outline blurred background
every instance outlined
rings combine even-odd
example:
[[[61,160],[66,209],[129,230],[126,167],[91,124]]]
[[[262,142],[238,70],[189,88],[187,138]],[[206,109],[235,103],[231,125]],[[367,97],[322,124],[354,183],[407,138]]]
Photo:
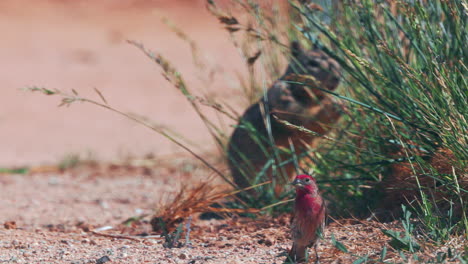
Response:
[[[119,1],[77,1],[55,0],[46,1],[2,0],[0,4],[0,30],[2,34],[0,45],[0,90],[0,167],[56,163],[70,154],[106,161],[149,154],[162,155],[183,151],[156,133],[120,116],[88,104],[76,104],[70,107],[57,107],[60,102],[60,97],[45,97],[39,94],[26,92],[20,88],[35,86],[66,91],[77,90],[81,96],[99,99],[93,89],[99,89],[111,105],[123,111],[146,116],[156,123],[167,127],[196,143],[200,149],[211,149],[214,144],[200,119],[182,94],[178,91],[161,76],[160,69],[139,50],[125,41],[132,40],[143,43],[147,48],[162,54],[180,71],[192,89],[202,89],[219,97],[232,93],[235,75],[243,72],[242,61],[223,27],[205,8],[205,0],[153,1],[125,0]],[[175,34],[163,19],[180,28],[197,43],[213,75],[209,82],[202,81],[192,61],[190,45]]]

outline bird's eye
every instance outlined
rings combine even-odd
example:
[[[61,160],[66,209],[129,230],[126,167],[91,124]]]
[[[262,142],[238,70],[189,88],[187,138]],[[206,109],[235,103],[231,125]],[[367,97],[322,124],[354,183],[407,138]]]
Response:
[[[310,181],[309,177],[308,179],[307,177],[305,180],[306,183],[309,183]]]

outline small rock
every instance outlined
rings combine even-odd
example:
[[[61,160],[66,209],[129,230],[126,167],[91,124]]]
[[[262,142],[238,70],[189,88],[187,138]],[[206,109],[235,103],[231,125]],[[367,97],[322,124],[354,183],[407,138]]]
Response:
[[[158,240],[152,239],[148,239],[144,241],[147,242],[149,244],[157,244],[160,242]]]
[[[265,239],[264,243],[266,247],[267,246],[272,246],[273,245],[273,241],[272,243],[271,239],[267,239],[269,238]]]
[[[52,186],[57,185],[60,183],[60,179],[57,177],[50,177],[48,180],[48,184]]]
[[[94,226],[83,221],[80,222],[75,226],[85,232],[89,232],[89,231],[94,229]]]
[[[104,256],[96,260],[96,264],[101,264],[111,261],[111,260],[108,256]]]
[[[122,246],[122,247],[117,250],[119,250],[123,251],[129,249],[130,247],[131,246],[126,245]]]
[[[109,204],[107,202],[100,199],[98,199],[94,201],[102,208],[105,209],[109,209]]]
[[[180,259],[184,259],[183,260],[188,258],[188,255],[186,253],[182,253],[178,256]]]

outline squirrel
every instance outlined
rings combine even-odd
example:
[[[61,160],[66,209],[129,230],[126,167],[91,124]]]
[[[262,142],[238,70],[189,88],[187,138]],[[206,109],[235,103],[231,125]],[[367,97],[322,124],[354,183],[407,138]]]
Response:
[[[331,91],[335,90],[339,83],[340,79],[341,68],[337,62],[317,47],[310,50],[304,50],[298,42],[294,41],[291,45],[291,54],[292,59],[283,75],[267,90],[266,94],[256,103],[252,105],[245,111],[230,138],[227,150],[228,164],[235,184],[240,188],[246,188],[254,184],[269,180],[275,180],[275,194],[281,193],[282,188],[290,179],[294,177],[295,167],[293,162],[289,162],[280,166],[279,175],[275,175],[271,165],[273,160],[284,162],[293,158],[293,154],[286,151],[279,151],[279,155],[274,155],[274,147],[289,149],[292,141],[296,155],[303,153],[314,138],[310,133],[306,133],[290,127],[279,120],[284,120],[294,125],[303,127],[319,134],[325,134],[340,117],[340,107],[325,92],[288,81],[295,78],[294,74],[299,74],[298,78],[304,75],[313,76],[313,84],[323,89]],[[268,177],[259,179],[260,175],[265,175]],[[252,189],[249,194],[256,194]]]

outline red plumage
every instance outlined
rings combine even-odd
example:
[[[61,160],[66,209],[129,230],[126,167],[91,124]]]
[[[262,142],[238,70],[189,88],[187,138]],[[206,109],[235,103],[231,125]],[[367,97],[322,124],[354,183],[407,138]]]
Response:
[[[323,200],[318,191],[318,188],[315,180],[312,176],[306,175],[298,175],[292,183],[296,188],[295,208],[293,221],[292,222],[292,233],[293,245],[289,253],[289,260],[296,262],[301,262],[305,261],[307,248],[315,245],[318,237],[318,233],[323,230],[325,218],[325,205]]]

